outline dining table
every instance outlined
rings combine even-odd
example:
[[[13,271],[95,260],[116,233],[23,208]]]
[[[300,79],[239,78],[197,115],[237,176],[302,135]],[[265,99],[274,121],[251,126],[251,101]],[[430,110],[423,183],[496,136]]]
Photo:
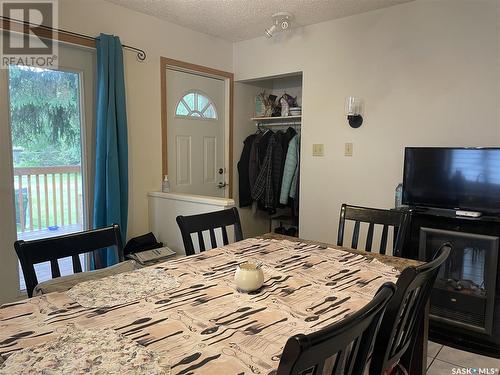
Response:
[[[214,374],[276,374],[285,343],[293,335],[311,333],[341,320],[365,306],[385,282],[395,282],[403,268],[419,266],[421,262],[270,233],[130,272],[79,284],[68,291],[46,294],[0,306],[0,374],[41,372],[45,369],[90,372],[95,368],[104,369],[102,373]],[[235,269],[244,262],[260,262],[264,273],[264,284],[258,291],[246,293],[237,289],[234,279]],[[421,320],[415,347],[405,364],[412,374],[425,374],[428,313]]]

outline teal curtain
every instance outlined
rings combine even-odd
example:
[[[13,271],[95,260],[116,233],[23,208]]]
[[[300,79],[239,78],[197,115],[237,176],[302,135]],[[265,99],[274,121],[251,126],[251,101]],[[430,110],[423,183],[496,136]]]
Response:
[[[122,46],[118,37],[110,35],[101,34],[96,40],[97,54],[97,85],[96,108],[96,150],[93,219],[93,227],[98,228],[108,226],[115,223],[120,226],[123,243],[126,237],[128,213],[128,151],[126,107],[124,73]],[[92,268],[109,266],[118,263],[118,256],[114,248],[98,250],[94,255],[96,264],[91,264]]]

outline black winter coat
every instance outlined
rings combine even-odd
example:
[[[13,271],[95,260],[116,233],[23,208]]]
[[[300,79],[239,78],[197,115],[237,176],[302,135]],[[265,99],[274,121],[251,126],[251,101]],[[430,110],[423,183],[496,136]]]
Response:
[[[252,205],[251,188],[249,178],[249,170],[250,152],[256,136],[255,134],[254,134],[247,137],[244,142],[244,145],[240,160],[237,165],[239,174],[239,207],[246,207]]]

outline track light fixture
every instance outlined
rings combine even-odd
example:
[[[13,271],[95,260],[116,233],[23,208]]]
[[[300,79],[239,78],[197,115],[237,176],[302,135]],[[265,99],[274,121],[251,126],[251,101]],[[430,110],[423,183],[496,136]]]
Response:
[[[293,15],[287,12],[279,12],[272,15],[273,23],[270,27],[265,29],[265,35],[269,38],[273,37],[274,34],[278,31],[284,31],[288,29],[290,26],[292,18],[293,20]]]
[[[265,33],[268,38],[271,38],[273,35],[277,28],[277,26],[273,24],[271,27],[265,29]]]

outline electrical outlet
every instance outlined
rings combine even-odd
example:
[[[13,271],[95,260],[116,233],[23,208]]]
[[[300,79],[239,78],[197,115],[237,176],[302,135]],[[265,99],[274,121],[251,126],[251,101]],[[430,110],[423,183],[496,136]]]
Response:
[[[352,157],[353,155],[353,143],[345,143],[345,156]]]
[[[321,157],[324,156],[324,144],[313,144],[313,156],[317,156]]]

